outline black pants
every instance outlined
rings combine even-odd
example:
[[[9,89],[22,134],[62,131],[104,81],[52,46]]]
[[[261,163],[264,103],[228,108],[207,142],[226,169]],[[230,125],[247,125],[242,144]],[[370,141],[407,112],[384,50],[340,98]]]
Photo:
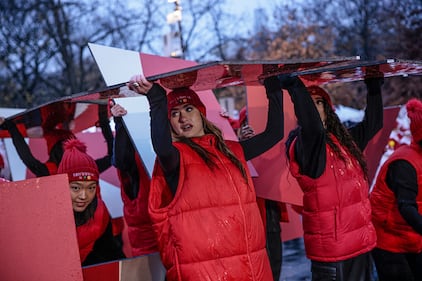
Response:
[[[277,202],[267,199],[265,200],[266,214],[266,245],[267,253],[269,257],[271,267],[274,279],[274,281],[278,281],[281,273],[282,259],[282,247],[280,221],[280,209]]]
[[[379,279],[379,281],[394,281],[398,280],[403,281],[417,281],[422,280],[422,253],[417,254],[411,253],[394,253],[377,248],[372,251],[372,253]]]
[[[369,252],[361,255],[347,260],[336,262],[323,262],[311,261],[312,281],[372,281],[372,261]]]

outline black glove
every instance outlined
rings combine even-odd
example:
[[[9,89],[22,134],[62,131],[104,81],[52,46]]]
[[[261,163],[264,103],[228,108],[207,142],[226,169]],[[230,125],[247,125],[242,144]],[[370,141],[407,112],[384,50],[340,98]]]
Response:
[[[294,77],[290,75],[292,74],[279,74],[278,77],[280,84],[280,86],[284,89],[286,89],[298,86],[298,85],[302,84],[302,81],[296,76]]]
[[[0,129],[7,130],[8,130],[14,126],[16,126],[12,120],[5,118],[3,124],[0,125]]]
[[[364,81],[367,86],[368,90],[380,88],[383,85],[384,81],[384,73],[380,71],[379,70],[379,65],[376,65],[372,66],[367,66],[365,69],[365,74]],[[371,92],[373,91],[368,91]]]
[[[275,92],[280,93],[281,91],[281,87],[280,82],[277,76],[273,76],[265,78],[264,83],[267,95]]]

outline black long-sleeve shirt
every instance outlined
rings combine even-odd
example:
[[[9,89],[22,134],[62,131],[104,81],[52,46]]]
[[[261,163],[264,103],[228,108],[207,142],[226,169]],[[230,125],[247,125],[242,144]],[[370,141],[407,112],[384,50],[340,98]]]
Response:
[[[397,160],[390,163],[387,171],[386,180],[387,186],[393,191],[396,198],[398,210],[406,222],[417,232],[422,235],[422,215],[418,211],[418,207],[416,203],[416,198],[418,194],[418,187],[416,170],[407,160]]]
[[[101,263],[107,262],[120,259],[126,258],[125,254],[124,254],[121,246],[113,235],[112,228],[112,222],[110,221],[107,226],[106,230],[104,232],[95,242],[93,248],[86,258],[82,264],[82,266],[86,266]]]
[[[297,78],[291,78],[285,85],[289,93],[294,104],[295,115],[301,128],[296,141],[295,148],[295,157],[301,168],[301,173],[312,178],[318,178],[324,172],[326,165],[326,136],[325,129],[315,105],[304,84]],[[358,147],[363,151],[368,143],[383,126],[383,108],[381,90],[382,79],[374,78],[366,79],[367,91],[367,104],[364,119],[353,127],[348,129]]]
[[[112,162],[114,166],[120,170],[126,171],[130,169],[134,165],[135,161],[134,155],[135,151],[134,147],[128,134],[125,127],[124,122],[122,117],[114,117],[115,129],[116,133],[114,139],[114,144]]]
[[[167,182],[173,194],[175,194],[178,182],[179,172],[179,152],[172,144],[171,130],[167,115],[167,102],[165,90],[155,83],[147,95],[150,105],[151,127],[151,136],[154,150],[157,155],[161,166],[165,174]],[[243,149],[246,160],[249,160],[265,152],[283,138],[284,132],[283,103],[282,94],[278,79],[276,77],[266,78],[265,83],[266,90],[269,101],[269,107],[266,128],[263,132],[249,139],[240,142]]]
[[[104,172],[106,170],[110,167],[111,167],[111,160],[113,152],[113,147],[114,139],[111,127],[110,126],[110,121],[108,117],[108,109],[106,105],[99,105],[98,111],[99,121],[99,125],[101,129],[102,134],[106,143],[107,149],[107,154],[101,158],[97,158],[95,161],[98,167],[100,173]]]
[[[122,117],[114,117],[115,127],[114,147],[112,159],[112,163],[124,176],[128,181],[123,184],[123,189],[126,194],[129,198],[133,200],[137,197],[139,191],[140,175],[137,164],[136,165],[135,154],[139,152],[137,152],[128,133],[123,120]]]

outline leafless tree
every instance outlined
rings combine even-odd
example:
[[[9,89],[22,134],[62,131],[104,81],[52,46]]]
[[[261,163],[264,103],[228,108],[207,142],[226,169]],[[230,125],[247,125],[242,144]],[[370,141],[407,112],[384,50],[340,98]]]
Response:
[[[182,9],[183,15],[182,26],[183,40],[182,45],[185,58],[199,62],[206,62],[218,60],[227,60],[233,58],[235,49],[237,49],[239,42],[244,41],[245,34],[241,34],[237,26],[242,20],[241,16],[225,10],[225,7],[231,3],[225,0],[209,0],[205,1],[199,0],[187,0],[182,2]]]
[[[359,55],[364,58],[395,57],[419,60],[421,51],[419,41],[421,30],[421,0],[386,0],[380,1],[358,0],[327,0],[313,1],[309,0],[287,4],[282,1],[274,1],[272,17],[261,13],[256,29],[246,33],[239,28],[247,24],[243,18],[224,9],[226,0],[182,0],[181,42],[184,58],[202,63],[213,60],[256,59],[322,58],[336,56],[352,56]],[[158,0],[120,1],[104,0],[84,1],[62,0],[13,0],[0,2],[0,65],[0,101],[3,106],[31,107],[67,95],[99,88],[104,85],[87,48],[87,43],[90,42],[155,54],[162,54],[162,43],[165,27],[166,12],[172,8],[169,3]],[[415,94],[418,87],[398,88],[407,90],[402,95]],[[392,104],[398,100],[394,98]]]
[[[5,93],[0,97],[1,105],[6,106],[32,107],[68,95],[100,88],[105,86],[86,46],[89,42],[154,54],[162,55],[162,42],[165,31],[166,10],[172,9],[170,4],[159,0],[120,1],[104,0],[84,1],[62,0],[12,0],[0,2],[1,23],[0,34],[0,61],[2,68],[0,75],[0,93]],[[231,57],[230,52],[241,37],[235,31],[236,19],[222,8],[225,1],[215,0],[187,0],[182,2],[183,19],[181,23],[183,39],[182,44],[185,58],[201,62],[212,60],[223,60]]]
[[[243,55],[247,58],[295,59],[316,58],[339,56],[349,57],[358,55],[363,59],[397,58],[419,60],[421,56],[420,39],[422,28],[422,2],[418,0],[388,0],[380,1],[358,0],[327,0],[313,1],[309,0],[295,6],[283,4],[275,5],[274,10],[274,19],[277,23],[276,28],[271,30],[265,27],[257,31],[256,36],[250,39],[249,48],[240,49]],[[384,105],[390,105],[402,104],[412,96],[421,96],[420,89],[422,81],[420,77],[403,78],[399,77],[386,79],[384,87]],[[366,89],[361,81],[351,83],[340,83],[327,85],[336,103],[361,108],[365,106]]]
[[[99,43],[112,46],[138,50],[151,47],[161,23],[157,16],[157,6],[159,1],[144,1],[143,5],[133,8],[120,1],[77,1],[43,0],[34,0],[28,1],[16,0],[14,1],[2,1],[0,5],[1,16],[0,39],[0,62],[3,69],[0,74],[0,82],[1,102],[3,106],[17,105],[21,107],[29,107],[53,100],[59,97],[97,88],[103,85],[102,80],[90,55],[87,42]]]

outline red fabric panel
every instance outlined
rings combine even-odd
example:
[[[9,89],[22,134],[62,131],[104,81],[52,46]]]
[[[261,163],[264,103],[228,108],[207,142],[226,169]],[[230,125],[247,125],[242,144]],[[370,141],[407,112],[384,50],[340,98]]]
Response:
[[[252,160],[252,162],[259,176],[254,179],[257,196],[274,200],[298,205],[302,205],[302,192],[299,187],[295,178],[289,173],[287,160],[285,154],[284,142],[291,129],[295,128],[296,124],[296,119],[294,113],[292,104],[289,96],[286,92],[284,95],[284,110],[285,128],[283,141],[281,141],[268,151]],[[267,120],[267,113],[268,101],[266,97],[264,86],[247,86],[248,117],[249,123],[254,129],[256,133],[262,132],[265,128]]]
[[[397,126],[396,120],[400,107],[391,107],[384,109],[384,123],[383,127],[375,136],[369,143],[365,150],[365,155],[367,160],[368,166],[368,174],[370,181],[372,181],[377,169],[385,148],[388,142],[391,131]]]
[[[86,281],[99,281],[97,280],[106,281],[119,281],[120,279],[120,270],[119,261],[115,261],[115,262],[108,263],[91,266],[82,268],[83,274],[83,280]]]
[[[55,175],[52,176],[13,182],[0,183],[0,231],[1,235],[0,246],[2,253],[0,257],[1,268],[0,272],[1,280],[8,280],[83,281],[78,247],[71,203],[69,199],[68,181],[66,175]]]
[[[281,232],[282,242],[286,241],[301,237],[303,236],[302,222],[301,217],[297,212],[293,210],[291,205],[287,204],[287,209],[289,218],[289,222],[282,222],[281,225]]]

